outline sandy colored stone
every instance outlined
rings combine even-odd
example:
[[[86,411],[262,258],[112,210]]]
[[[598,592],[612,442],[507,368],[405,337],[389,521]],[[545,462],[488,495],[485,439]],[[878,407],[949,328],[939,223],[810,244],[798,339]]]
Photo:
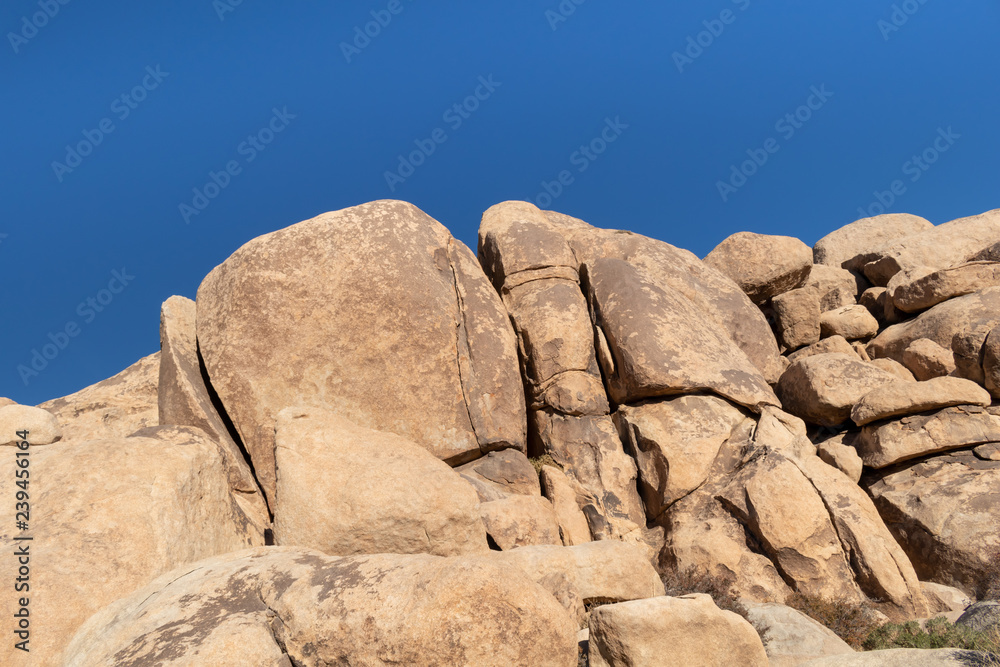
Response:
[[[444,556],[484,553],[487,549],[486,534],[478,511],[479,499],[474,489],[460,475],[419,445],[401,436],[362,427],[337,414],[315,408],[289,408],[279,412],[275,427],[277,488],[274,516],[274,538],[277,545],[311,547],[332,555],[349,555],[371,553],[427,553]]]
[[[968,451],[954,451],[923,459],[910,465],[888,468],[866,481],[867,488],[885,522],[906,552],[920,578],[956,587],[968,594],[975,594],[978,584],[991,567],[991,555],[1000,545],[1000,536],[996,528],[1000,523],[1000,461],[983,461]]]
[[[720,331],[718,325],[681,294],[666,290],[648,281],[631,265],[621,260],[604,258],[586,266],[589,298],[597,325],[601,328],[614,358],[614,370],[605,373],[611,399],[620,404],[657,396],[709,390],[756,411],[767,405],[778,405],[777,399],[762,375],[733,341]]]
[[[578,482],[569,478],[561,469],[547,465],[542,467],[540,477],[543,495],[552,503],[563,546],[572,546],[588,542],[592,539],[587,518],[582,509],[589,502],[586,492]]]
[[[749,620],[758,628],[766,628],[765,648],[769,661],[770,667],[796,667],[805,661],[831,655],[854,654],[854,650],[831,630],[796,609],[778,603],[756,603],[748,601],[744,602]]]
[[[973,603],[973,599],[968,596],[964,591],[954,587],[927,581],[921,581],[921,588],[932,612],[963,612]]]
[[[982,363],[984,378],[984,384],[994,398],[1000,398],[1000,327],[994,327],[986,337],[982,350],[983,359]]]
[[[892,359],[884,358],[880,359],[873,359],[868,363],[895,376],[900,380],[912,382],[917,381],[913,373],[900,363]]]
[[[940,270],[963,263],[970,257],[994,244],[1000,236],[1000,209],[951,221],[913,235],[908,236],[886,245],[876,251],[864,268],[865,275],[876,285],[885,285],[899,271],[911,271],[919,269]]]
[[[455,468],[458,473],[476,489],[482,502],[499,499],[510,494],[519,494],[539,497],[541,493],[538,474],[524,453],[509,449],[489,453],[477,460]]]
[[[858,298],[858,303],[867,308],[872,316],[876,318],[880,325],[886,323],[885,312],[885,302],[888,297],[887,287],[873,287],[864,291]]]
[[[982,653],[957,649],[888,649],[884,650],[859,652],[849,656],[830,656],[801,663],[799,667],[966,667],[980,663]]]
[[[928,338],[919,338],[910,343],[902,353],[902,362],[906,368],[912,372],[915,378],[921,381],[925,381],[949,375],[956,370],[956,366],[953,353]]]
[[[197,291],[198,343],[211,381],[251,457],[254,469],[268,499],[274,495],[274,418],[287,406],[312,406],[337,412],[360,426],[398,434],[412,440],[454,466],[493,450],[525,447],[525,411],[515,339],[505,308],[470,251],[440,224],[409,203],[383,200],[319,216],[249,241],[207,276]]]
[[[303,548],[266,548],[226,554],[165,575],[142,590],[111,605],[90,619],[73,641],[65,667],[92,667],[114,664],[118,667],[201,665],[217,667],[273,667],[277,665],[496,665],[573,666],[577,652],[575,623],[552,596],[513,567],[481,558],[389,554],[336,558]]]
[[[725,239],[704,258],[705,263],[731,278],[756,303],[762,303],[778,295],[801,286],[811,270],[813,261],[809,247],[794,237],[765,235],[748,232],[738,232]]]
[[[750,667],[768,667],[768,658],[761,640],[749,622],[732,612],[719,609],[708,595],[693,594],[680,597],[660,597],[603,606],[592,611],[589,624],[590,666],[595,667],[687,667],[691,665],[702,665],[706,667],[731,667],[735,665]]]
[[[5,407],[11,405],[17,405],[17,403],[11,399],[4,397],[0,397],[0,408]]]
[[[1000,262],[973,262],[950,267],[927,273],[919,273],[915,276],[894,285],[895,277],[890,282],[891,297],[895,306],[900,310],[909,313],[925,310],[946,300],[972,293],[988,287],[1000,286]]]
[[[814,289],[799,288],[784,293],[774,298],[773,305],[776,317],[776,327],[782,342],[787,348],[792,350],[817,343],[821,337],[820,316],[820,296],[818,291]]]
[[[159,424],[158,411],[159,351],[140,360],[116,375],[67,396],[44,402],[38,406],[56,415],[65,441],[73,441],[127,437],[138,430]]]
[[[824,312],[820,316],[821,333],[822,337],[841,336],[848,340],[866,339],[875,335],[878,331],[879,326],[877,321],[863,305],[855,304]]]
[[[933,224],[921,217],[908,214],[884,214],[858,220],[834,231],[820,239],[813,247],[813,255],[815,263],[857,271],[870,261],[876,258],[876,253],[880,248],[908,237],[933,228]]]
[[[0,407],[0,445],[15,446],[26,440],[30,446],[45,445],[51,444],[61,439],[62,433],[56,417],[50,412],[41,408],[11,403]],[[27,431],[26,439],[22,434]]]
[[[819,354],[836,353],[851,356],[859,356],[854,347],[842,335],[832,335],[808,346],[794,351],[788,355],[789,361],[793,363],[798,360]]]
[[[842,434],[818,443],[817,448],[817,454],[821,460],[843,472],[853,482],[858,483],[863,471],[863,461],[853,446],[844,443],[844,435]]]
[[[798,360],[792,364],[782,377],[776,389],[785,410],[811,423],[827,426],[834,426],[842,423],[850,417],[851,409],[866,394],[879,386],[895,380],[894,376],[853,356],[833,353],[816,355]]]
[[[559,529],[552,503],[544,497],[513,494],[505,498],[479,504],[479,511],[488,536],[496,546],[505,551],[518,547],[533,545],[562,545]]]
[[[860,435],[855,444],[866,465],[873,468],[881,468],[910,459],[953,449],[968,448],[985,443],[1000,442],[1000,417],[989,410],[976,406],[964,405],[928,413],[906,416],[892,421],[871,423],[863,427]]]
[[[927,381],[919,382],[910,382],[902,380],[883,385],[866,394],[852,409],[851,418],[859,427],[879,420],[960,405],[968,405],[989,406],[992,400],[988,392],[975,383],[961,378],[949,377],[939,377]]]
[[[745,413],[723,399],[709,395],[689,395],[631,406],[621,405],[615,417],[620,431],[626,434],[629,449],[636,458],[639,475],[639,487],[649,519],[654,519],[672,504],[699,487],[705,482],[721,447],[730,437],[735,427],[746,419]]]
[[[30,647],[31,665],[59,665],[58,656],[80,625],[102,607],[128,595],[164,572],[206,557],[264,543],[264,534],[249,521],[232,496],[218,445],[203,432],[188,428],[181,439],[175,431],[168,440],[146,437],[61,442],[32,450],[29,481],[30,507],[30,532],[15,531],[15,468],[13,455],[0,457],[0,494],[11,501],[0,506],[0,548],[11,556],[0,561],[0,575],[13,586],[18,564],[13,552],[26,543],[15,541],[16,536],[30,534]],[[22,665],[23,653],[14,649],[13,640],[0,644],[0,665]]]
[[[843,307],[855,304],[858,295],[864,292],[869,286],[856,275],[845,269],[819,264],[814,264],[803,287],[815,290],[819,296],[821,313]]]

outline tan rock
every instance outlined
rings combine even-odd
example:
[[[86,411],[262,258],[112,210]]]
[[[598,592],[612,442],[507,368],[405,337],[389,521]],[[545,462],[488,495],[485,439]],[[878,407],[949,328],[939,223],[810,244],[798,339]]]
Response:
[[[820,319],[821,335],[825,337],[834,336],[841,336],[848,340],[856,340],[869,338],[878,332],[878,321],[869,313],[868,309],[861,305],[855,304],[821,313]]]
[[[960,589],[932,582],[922,581],[921,588],[933,613],[944,612],[963,612],[973,603],[973,599]]]
[[[770,667],[797,667],[805,661],[825,656],[853,654],[854,650],[831,630],[796,609],[778,603],[756,603],[747,601],[743,603],[747,610],[747,617],[756,628],[766,628],[766,639],[765,648],[769,661]]]
[[[804,287],[816,290],[819,295],[821,313],[843,307],[856,304],[856,297],[869,287],[857,276],[847,270],[821,264],[814,264]]]
[[[783,344],[788,348],[793,350],[805,346],[814,344],[820,340],[821,331],[820,322],[820,296],[818,291],[814,289],[799,288],[784,293],[774,298],[773,305],[775,311],[777,328]]]
[[[971,661],[978,661],[982,655],[976,652],[949,648],[947,649],[892,649],[860,652],[849,656],[830,656],[801,663],[801,667],[964,667],[969,665]]]
[[[927,273],[922,272],[896,285],[890,290],[893,303],[899,310],[909,313],[922,311],[949,299],[973,293],[988,287],[1000,286],[1000,262],[973,262],[950,267]]]
[[[695,490],[704,483],[722,446],[730,437],[735,427],[746,419],[745,413],[724,400],[711,395],[688,395],[634,406],[622,405],[616,414],[619,431],[626,434],[630,452],[634,452],[639,472],[639,486],[648,517],[654,519],[673,503]]]
[[[22,442],[26,441],[32,446],[51,444],[61,439],[62,433],[55,415],[43,409],[24,405],[12,404],[0,407],[0,445],[14,446]],[[27,431],[26,437],[23,431]]]
[[[719,329],[718,325],[696,308],[693,303],[678,293],[667,291],[648,281],[629,263],[619,260],[604,258],[586,266],[590,301],[597,325],[601,328],[614,358],[614,369],[605,369],[611,400],[620,404],[657,396],[709,390],[758,412],[764,405],[779,405],[777,400],[764,378],[741,350]]]
[[[929,339],[919,338],[910,343],[902,354],[902,361],[906,368],[910,370],[917,379],[924,381],[949,375],[956,370],[956,366],[953,353]]]
[[[532,545],[562,545],[559,528],[551,501],[539,496],[529,496],[513,494],[505,498],[480,504],[479,511],[488,536],[500,549],[505,551],[517,547]]]
[[[572,546],[588,542],[592,539],[587,518],[582,509],[589,502],[586,492],[579,483],[571,479],[558,468],[551,466],[543,466],[540,475],[542,491],[552,504],[563,545]]]
[[[875,285],[885,285],[896,273],[923,268],[937,270],[963,263],[970,257],[994,244],[1000,235],[1000,209],[978,215],[951,221],[919,233],[902,238],[879,249],[864,267],[865,274]]]
[[[778,295],[801,286],[812,267],[812,254],[809,248],[799,240],[791,237],[765,235],[748,232],[740,232],[730,236],[723,241],[704,258],[704,262],[729,277],[740,286],[755,303],[762,303]]]
[[[984,384],[994,398],[1000,398],[1000,328],[994,327],[987,336],[982,349],[983,357],[982,363],[984,378]]]
[[[857,271],[874,259],[879,248],[933,228],[933,224],[921,217],[908,214],[885,214],[858,220],[842,227],[820,239],[813,247],[814,259],[816,263]]]
[[[863,361],[868,362],[872,361],[870,356],[868,354],[867,349],[865,344],[859,341],[854,341],[851,345],[853,350],[859,358]]]
[[[935,412],[908,416],[887,422],[869,424],[864,427],[855,445],[865,464],[873,468],[881,468],[910,459],[952,449],[969,448],[983,443],[1000,442],[1000,417],[989,410],[974,406],[963,406],[946,408]]]
[[[836,353],[851,356],[859,356],[854,347],[842,335],[832,335],[808,346],[797,350],[788,355],[789,362],[794,362],[798,360],[819,354]]]
[[[188,428],[185,438],[173,442],[144,437],[82,441],[66,441],[31,450],[29,489],[31,507],[28,533],[15,532],[15,456],[0,456],[0,494],[12,501],[0,507],[3,530],[0,534],[0,548],[12,555],[18,547],[30,544],[30,653],[32,665],[60,665],[59,655],[80,625],[100,608],[128,595],[170,569],[217,554],[264,544],[264,535],[250,523],[232,496],[219,449],[203,432]],[[12,640],[0,644],[0,665],[24,664]],[[12,583],[17,576],[18,560],[12,556],[0,562],[0,574]],[[14,541],[25,533],[34,539],[30,542]]]
[[[274,516],[274,538],[277,545],[311,547],[332,555],[349,555],[369,553],[426,553],[445,556],[482,553],[487,550],[486,534],[478,510],[478,497],[474,489],[446,464],[417,444],[401,436],[360,427],[331,412],[313,408],[289,408],[279,412],[275,427],[277,488]]]
[[[968,451],[953,451],[946,454],[928,458],[908,466],[890,468],[868,481],[867,488],[885,522],[906,552],[921,579],[958,587],[968,594],[975,594],[978,584],[991,569],[991,555],[1000,545],[1000,536],[996,528],[1000,523],[1000,501],[997,490],[1000,486],[1000,461],[983,461]]]
[[[888,297],[887,287],[873,287],[864,291],[858,298],[858,303],[866,307],[872,315],[881,324],[885,323],[885,302]]]
[[[912,372],[895,360],[886,358],[880,359],[872,359],[869,363],[874,366],[891,374],[904,381],[915,382],[917,381]]]
[[[636,667],[686,667],[690,665],[703,665],[707,667],[755,666],[768,667],[768,658],[760,638],[749,622],[732,612],[720,610],[708,595],[695,594],[679,597],[661,597],[603,606],[592,611],[589,625],[590,665],[594,667],[616,667],[628,665]]]
[[[4,397],[0,397],[0,408],[5,407],[11,405],[17,405],[17,403],[11,399]]]
[[[538,497],[541,493],[538,474],[526,456],[520,451],[509,449],[489,453],[480,459],[455,468],[458,473],[475,488],[482,502],[498,500],[511,494],[518,494]]]
[[[269,526],[270,518],[264,497],[238,444],[234,441],[212,401],[201,372],[196,339],[196,305],[192,300],[179,296],[171,296],[161,307],[160,332],[161,347],[158,386],[158,424],[190,426],[204,430],[214,442],[219,443],[232,489],[237,492],[236,497],[244,511],[257,524],[264,527]]]
[[[37,406],[56,415],[65,441],[73,441],[127,437],[138,430],[159,424],[157,403],[159,356],[158,352],[140,360],[116,375],[67,396],[45,402]]]
[[[853,482],[858,483],[863,471],[863,461],[853,446],[844,443],[845,435],[840,434],[817,444],[817,454],[821,460],[843,472]]]
[[[852,409],[851,418],[857,425],[862,426],[880,420],[903,415],[907,415],[959,405],[968,405],[989,406],[992,400],[988,392],[975,383],[961,378],[947,377],[940,377],[917,383],[902,380],[883,385],[866,394]]]
[[[271,425],[281,408],[300,405],[333,410],[362,427],[390,432],[412,440],[454,466],[501,448],[525,449],[525,414],[515,337],[505,309],[471,253],[440,224],[412,205],[396,201],[379,201],[319,216],[248,242],[208,275],[197,292],[198,343],[211,381],[249,453],[258,478],[268,499],[274,495],[274,438]]]
[[[989,461],[1000,461],[1000,443],[987,443],[973,448],[973,453],[982,460]]]
[[[851,356],[840,354],[821,354],[798,360],[790,366],[778,383],[777,392],[782,399],[784,409],[808,422],[826,426],[835,426],[849,419],[852,407],[868,392],[895,379],[893,375]]]
[[[302,665],[548,665],[566,667],[573,664],[577,653],[575,623],[552,596],[513,567],[481,558],[389,554],[336,558],[303,548],[266,548],[227,554],[172,573],[97,613],[77,635],[67,654],[66,667],[137,664],[266,667],[295,664]]]

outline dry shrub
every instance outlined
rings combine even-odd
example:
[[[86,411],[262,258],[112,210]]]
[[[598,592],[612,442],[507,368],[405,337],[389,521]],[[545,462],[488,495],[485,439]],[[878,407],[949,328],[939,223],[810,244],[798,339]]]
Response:
[[[870,633],[882,624],[875,612],[874,606],[844,599],[826,599],[794,592],[784,603],[807,615],[830,629],[853,648],[861,650]]]
[[[926,629],[921,629],[916,620],[899,624],[889,623],[872,631],[864,644],[865,650],[878,650],[900,648],[935,649],[950,648],[996,653],[1000,652],[1000,632],[995,628],[980,633],[967,627],[953,624],[943,617],[937,617],[926,622]]]
[[[766,642],[767,628],[758,625],[749,618],[747,608],[743,605],[734,589],[735,577],[729,574],[714,576],[693,566],[683,571],[671,570],[662,575],[666,595],[674,597],[696,593],[707,594],[712,598],[717,607],[737,614],[749,622],[758,633],[762,640]]]
[[[551,466],[562,469],[557,462],[548,454],[542,454],[541,456],[529,458],[530,462],[536,471],[537,474],[540,474],[543,466]]]

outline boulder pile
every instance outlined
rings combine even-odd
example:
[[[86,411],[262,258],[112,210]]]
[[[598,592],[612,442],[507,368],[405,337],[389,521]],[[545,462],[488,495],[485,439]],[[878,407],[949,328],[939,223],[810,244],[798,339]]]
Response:
[[[476,255],[424,212],[402,201],[379,201],[315,217],[248,242],[205,277],[194,300],[174,295],[161,309],[161,350],[105,381],[34,408],[0,398],[0,498],[15,496],[16,451],[30,451],[31,530],[16,531],[14,502],[0,504],[0,548],[11,554],[31,535],[28,645],[0,644],[0,665],[72,666],[577,665],[734,665],[856,664],[853,649],[808,617],[782,605],[796,596],[874,605],[897,620],[960,612],[980,595],[1000,538],[1000,322],[1000,210],[939,225],[911,215],[885,215],[852,222],[809,247],[797,239],[742,232],[727,238],[703,259],[665,242],[510,201],[483,213]],[[662,578],[694,575],[723,582],[749,612],[742,618],[698,591],[667,596]],[[0,577],[16,580],[17,559],[5,558]]]

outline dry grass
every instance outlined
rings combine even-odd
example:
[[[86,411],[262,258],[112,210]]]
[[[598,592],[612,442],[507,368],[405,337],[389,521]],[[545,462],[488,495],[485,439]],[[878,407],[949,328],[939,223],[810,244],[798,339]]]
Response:
[[[707,594],[711,596],[716,605],[721,609],[735,613],[748,620],[760,636],[762,640],[766,641],[767,628],[759,626],[749,619],[747,609],[740,601],[734,590],[735,579],[731,575],[725,576],[713,576],[696,568],[692,567],[682,571],[669,571],[662,576],[666,595],[675,597],[695,593]]]
[[[548,465],[561,469],[561,466],[548,454],[542,454],[541,456],[530,458],[528,459],[538,474],[540,474],[542,467]]]
[[[785,604],[809,616],[831,630],[853,648],[861,650],[869,635],[881,625],[873,605],[865,604],[847,600],[827,599],[795,593],[786,600]]]

